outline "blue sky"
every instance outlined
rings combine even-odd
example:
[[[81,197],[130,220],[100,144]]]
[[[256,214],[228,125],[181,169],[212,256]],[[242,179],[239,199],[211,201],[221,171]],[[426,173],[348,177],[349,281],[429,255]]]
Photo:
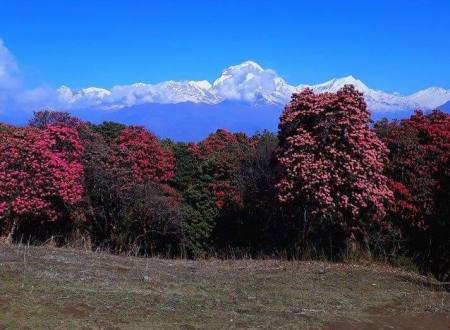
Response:
[[[202,79],[214,80],[225,67],[250,59],[275,70],[291,84],[321,82],[331,78],[353,74],[370,86],[388,91],[407,93],[433,85],[450,88],[450,1],[401,0],[355,1],[266,1],[207,0],[99,1],[2,0],[0,14],[0,37],[19,63],[29,82],[45,82],[52,86],[67,85],[74,87],[97,86],[108,87],[140,81],[153,83],[165,80]]]

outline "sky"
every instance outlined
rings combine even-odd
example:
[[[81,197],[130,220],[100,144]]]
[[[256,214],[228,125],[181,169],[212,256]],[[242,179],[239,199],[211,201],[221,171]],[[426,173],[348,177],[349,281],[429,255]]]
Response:
[[[0,38],[20,65],[20,71],[29,85],[46,83],[50,86],[67,85],[76,88],[95,86],[108,88],[118,84],[128,84],[141,81],[151,83],[167,80],[215,80],[224,68],[248,60],[256,61],[264,67],[272,68],[291,84],[323,82],[334,77],[354,75],[371,87],[391,92],[409,93],[431,86],[450,87],[450,0],[390,0],[367,1],[347,0],[335,1],[201,0],[193,1],[181,0],[123,1],[91,0],[87,1],[13,0],[2,0],[0,6]]]

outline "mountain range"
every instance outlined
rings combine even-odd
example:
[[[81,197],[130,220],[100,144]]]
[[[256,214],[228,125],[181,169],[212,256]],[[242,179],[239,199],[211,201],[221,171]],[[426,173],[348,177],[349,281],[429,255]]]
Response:
[[[139,83],[115,86],[109,89],[96,87],[76,89],[65,86],[39,93],[39,102],[24,104],[29,108],[50,108],[68,111],[86,120],[97,122],[112,120],[129,124],[146,126],[160,136],[177,140],[194,141],[201,139],[218,128],[224,128],[234,131],[243,131],[250,134],[262,129],[276,130],[279,116],[283,108],[289,101],[293,93],[309,88],[318,93],[327,92],[335,92],[345,85],[350,84],[363,93],[373,118],[403,118],[409,116],[414,110],[419,108],[425,111],[429,111],[438,107],[450,112],[450,89],[431,87],[409,95],[402,95],[398,93],[390,93],[370,88],[360,80],[352,76],[333,79],[326,82],[314,85],[302,84],[295,86],[288,83],[273,70],[264,68],[252,61],[246,61],[241,64],[227,67],[215,81],[167,81],[155,84]],[[24,121],[26,116],[22,114],[23,118],[10,113],[0,113],[0,119],[11,122]],[[33,99],[26,95],[25,100]]]
[[[289,84],[273,70],[263,68],[253,61],[247,61],[237,65],[228,67],[212,84],[207,81],[168,81],[155,84],[137,83],[129,85],[115,86],[110,89],[92,87],[74,90],[62,85],[58,90],[58,101],[62,107],[76,108],[95,107],[103,109],[117,109],[142,104],[156,103],[161,104],[174,104],[188,102],[194,103],[217,104],[226,101],[238,101],[252,103],[261,103],[279,105],[285,105],[290,99],[292,93],[300,91],[307,87],[317,92],[334,92],[348,84],[354,85],[359,91],[363,92],[369,107],[373,113],[399,112],[419,108],[426,110],[431,110],[442,105],[450,100],[450,89],[431,87],[409,95],[402,95],[398,93],[389,93],[370,88],[360,80],[352,76],[338,78],[316,85],[303,84],[295,86]]]

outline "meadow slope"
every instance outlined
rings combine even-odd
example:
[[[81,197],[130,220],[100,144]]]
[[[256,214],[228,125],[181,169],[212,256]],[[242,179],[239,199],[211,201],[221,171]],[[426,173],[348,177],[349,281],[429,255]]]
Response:
[[[214,260],[198,261],[129,257],[67,249],[0,244],[0,329],[98,329],[179,328],[185,329],[272,328],[376,329],[386,327],[402,329],[447,329],[450,322],[450,293],[443,291],[441,286],[422,276],[381,265],[373,265],[312,262],[292,262],[272,260]]]

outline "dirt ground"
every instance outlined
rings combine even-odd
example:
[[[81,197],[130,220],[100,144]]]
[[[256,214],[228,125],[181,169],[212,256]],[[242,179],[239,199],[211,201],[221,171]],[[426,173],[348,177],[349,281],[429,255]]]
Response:
[[[450,294],[431,279],[386,266],[371,264],[346,264],[318,262],[294,262],[271,260],[215,260],[195,261],[129,257],[67,249],[0,244],[0,329],[233,329],[279,328],[296,329],[450,329]]]

